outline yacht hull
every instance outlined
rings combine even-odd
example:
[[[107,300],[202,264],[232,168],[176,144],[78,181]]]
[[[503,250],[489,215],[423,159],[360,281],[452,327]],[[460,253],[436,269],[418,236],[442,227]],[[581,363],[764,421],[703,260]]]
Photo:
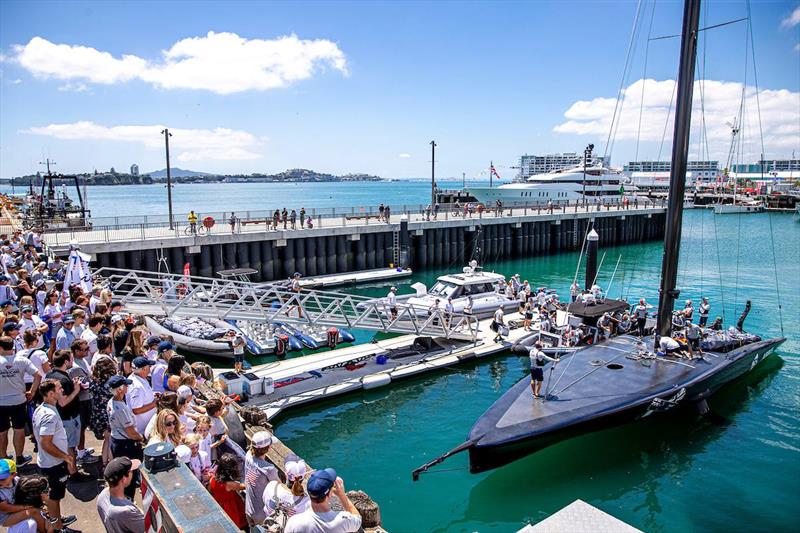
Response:
[[[577,389],[553,388],[556,395],[545,400],[533,398],[528,377],[522,379],[494,404],[474,425],[468,440],[473,444],[469,447],[470,471],[476,473],[499,467],[569,438],[623,424],[688,403],[698,402],[709,397],[726,384],[749,372],[785,340],[781,338],[755,342],[725,353],[706,353],[705,359],[688,362],[660,359],[652,361],[649,367],[636,368],[637,363],[623,356],[613,358],[616,364],[629,367],[639,376],[631,377],[635,383],[645,383],[644,387],[628,393],[611,374],[607,380],[597,380]],[[602,344],[587,350],[589,359],[576,352],[578,366],[602,354]],[[571,377],[605,372],[605,367],[597,370],[578,368],[578,372],[565,372],[565,380]],[[550,376],[560,374],[557,367]],[[604,398],[588,402],[586,398]]]

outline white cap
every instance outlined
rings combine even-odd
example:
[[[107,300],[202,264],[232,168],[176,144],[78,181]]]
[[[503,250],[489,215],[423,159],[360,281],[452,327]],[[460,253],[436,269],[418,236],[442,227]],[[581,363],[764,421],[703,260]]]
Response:
[[[251,440],[253,447],[258,448],[263,448],[271,445],[272,441],[272,436],[270,432],[266,431],[259,431],[253,435]]]
[[[189,447],[183,444],[175,447],[175,452],[178,460],[183,463],[188,463],[191,459],[191,451]]]
[[[111,317],[111,323],[113,324],[121,321],[124,320],[124,317],[118,314],[116,314]]]
[[[193,395],[192,389],[188,386],[186,385],[182,385],[178,387],[177,391],[177,395],[180,397],[187,399],[192,397]]]
[[[296,460],[286,461],[285,466],[285,470],[288,480],[293,480],[304,477],[308,471],[308,467],[304,460],[300,459]]]

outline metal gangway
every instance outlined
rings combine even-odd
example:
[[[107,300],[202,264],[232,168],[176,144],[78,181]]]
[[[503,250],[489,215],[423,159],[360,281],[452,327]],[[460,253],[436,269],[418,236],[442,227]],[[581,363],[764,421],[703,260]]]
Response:
[[[441,309],[431,310],[400,303],[396,305],[397,313],[394,318],[385,300],[336,292],[302,289],[298,292],[292,290],[288,282],[255,283],[231,279],[221,279],[125,269],[101,268],[93,273],[97,281],[112,290],[114,299],[120,301],[131,311],[143,314],[183,317],[204,317],[265,323],[281,322],[326,327],[337,327],[429,336],[478,342],[478,319],[474,316],[455,313],[449,316]]]

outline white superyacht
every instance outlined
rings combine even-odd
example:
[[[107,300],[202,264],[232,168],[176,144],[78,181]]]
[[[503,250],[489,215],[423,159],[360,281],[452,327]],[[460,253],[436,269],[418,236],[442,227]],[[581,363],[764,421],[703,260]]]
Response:
[[[505,205],[518,204],[547,204],[550,200],[554,205],[579,202],[585,197],[588,203],[614,203],[621,200],[626,191],[632,191],[636,188],[625,184],[625,176],[620,172],[601,166],[586,167],[585,172],[582,166],[554,170],[548,173],[533,175],[523,181],[515,182],[492,188],[488,187],[476,187],[467,189],[479,202],[491,207],[499,200]]]

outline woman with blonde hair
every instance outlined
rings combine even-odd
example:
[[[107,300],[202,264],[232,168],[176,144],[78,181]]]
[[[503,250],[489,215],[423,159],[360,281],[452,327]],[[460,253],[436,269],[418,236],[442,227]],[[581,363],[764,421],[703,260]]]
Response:
[[[100,293],[100,303],[110,306],[110,304],[113,298],[113,294],[111,290],[107,288],[104,288]]]
[[[310,497],[306,494],[303,484],[305,477],[309,471],[305,461],[292,455],[287,458],[284,468],[286,475],[286,484],[279,481],[270,481],[264,489],[263,498],[265,505],[265,514],[269,517],[281,510],[289,517],[305,511],[310,508]]]
[[[126,343],[126,347],[131,350],[135,357],[145,356],[146,349],[144,345],[147,337],[146,332],[142,327],[136,327],[130,331]]]
[[[171,409],[164,409],[157,414],[155,427],[147,444],[148,446],[155,443],[164,442],[169,442],[176,446],[182,444],[182,425],[176,412]]]

